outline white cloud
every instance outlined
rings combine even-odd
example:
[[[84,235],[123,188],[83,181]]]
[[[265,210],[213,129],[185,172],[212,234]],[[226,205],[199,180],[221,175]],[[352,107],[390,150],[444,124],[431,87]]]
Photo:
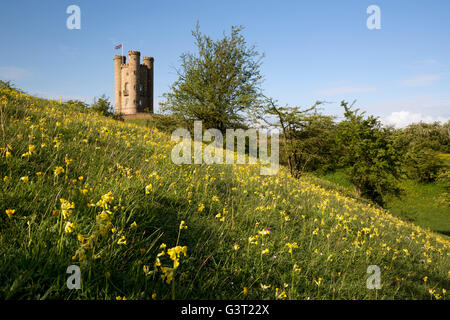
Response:
[[[12,66],[2,66],[4,67],[0,67],[0,79],[5,80],[10,80],[15,81],[22,80],[27,77],[31,75],[31,73],[27,70],[23,68]]]
[[[361,108],[371,113],[383,115],[389,114],[394,111],[405,110],[414,113],[423,113],[434,116],[439,116],[450,117],[450,97],[441,97],[433,95],[416,95],[403,99],[387,100],[376,102],[361,104]]]
[[[404,86],[410,87],[427,86],[431,85],[431,84],[440,79],[440,76],[436,74],[429,74],[425,75],[420,75],[403,81],[400,83]]]
[[[340,95],[344,94],[355,93],[361,93],[374,91],[377,89],[374,87],[360,87],[344,86],[340,86],[342,87],[338,87],[321,90],[317,92],[318,94],[328,96]]]
[[[450,119],[442,117],[441,116],[435,117],[427,115],[423,115],[422,113],[415,113],[408,111],[393,112],[388,116],[382,119],[383,124],[392,125],[396,128],[403,128],[412,123],[416,123],[421,122],[431,123],[437,121],[445,122]]]

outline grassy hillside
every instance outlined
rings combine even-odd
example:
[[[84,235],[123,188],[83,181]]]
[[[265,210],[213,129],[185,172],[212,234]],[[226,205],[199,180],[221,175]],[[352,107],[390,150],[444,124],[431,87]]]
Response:
[[[134,124],[112,120],[66,104],[35,98],[0,88],[1,118],[0,199],[0,299],[113,299],[125,297],[129,299],[222,299],[447,299],[449,287],[449,240],[403,221],[365,202],[346,195],[333,185],[312,177],[295,180],[283,169],[275,176],[260,176],[258,165],[237,166],[173,165],[169,157],[173,143],[166,134]],[[66,268],[72,264],[81,266],[82,290],[68,290]],[[368,265],[378,265],[381,269],[382,290],[366,289]]]
[[[401,181],[400,186],[403,191],[400,197],[391,196],[386,198],[386,206],[389,211],[396,216],[400,217],[405,220],[410,221],[424,228],[428,228],[432,230],[443,234],[450,235],[450,208],[448,202],[448,189],[443,185],[437,182],[425,184],[416,182],[410,179]],[[340,169],[323,177],[325,179],[341,186],[348,190],[352,190],[354,188]]]

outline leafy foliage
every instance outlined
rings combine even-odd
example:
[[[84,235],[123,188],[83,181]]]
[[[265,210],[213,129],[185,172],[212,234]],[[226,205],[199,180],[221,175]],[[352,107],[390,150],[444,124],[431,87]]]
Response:
[[[345,110],[345,120],[338,124],[337,133],[337,140],[339,148],[339,165],[345,167],[349,176],[350,181],[354,184],[356,193],[372,200],[381,205],[384,203],[383,196],[390,193],[399,194],[400,190],[397,185],[397,180],[400,175],[399,166],[400,160],[399,155],[395,148],[391,136],[391,129],[382,127],[378,119],[372,116],[365,118],[364,113],[360,113],[358,109],[352,110],[353,104],[349,107],[347,102],[342,101],[341,105]]]
[[[111,116],[112,114],[112,105],[108,97],[104,94],[98,98],[94,98],[94,101],[91,107],[92,110],[99,113],[99,114],[107,116]]]
[[[226,128],[235,128],[242,127],[244,123],[244,114],[257,103],[260,95],[260,85],[262,78],[260,71],[261,57],[254,46],[248,46],[241,32],[244,28],[235,26],[231,28],[231,33],[216,41],[200,32],[198,23],[196,28],[192,33],[195,39],[195,44],[198,50],[197,54],[187,53],[181,54],[181,69],[177,71],[179,78],[171,87],[171,92],[164,94],[166,100],[161,104],[163,110],[168,111],[184,119],[202,120],[204,128],[216,128],[224,132]]]
[[[72,99],[65,102],[68,104],[74,105],[82,109],[85,109],[89,107],[89,104],[85,103],[84,101],[78,100],[75,99],[75,100]]]
[[[446,169],[445,161],[438,155],[450,152],[450,121],[442,125],[437,122],[430,124],[422,123],[412,124],[405,128],[398,130],[395,134],[395,141],[397,149],[402,152],[402,168],[409,178],[422,182],[430,182],[435,181],[440,174]]]
[[[334,139],[335,127],[332,117],[319,114],[317,111],[322,102],[317,102],[312,107],[305,109],[298,107],[279,107],[273,99],[268,98],[265,103],[260,106],[255,114],[256,120],[262,121],[267,127],[280,129],[282,136],[282,154],[289,167],[291,174],[296,177],[300,177],[305,171],[321,170],[326,171],[330,166]]]

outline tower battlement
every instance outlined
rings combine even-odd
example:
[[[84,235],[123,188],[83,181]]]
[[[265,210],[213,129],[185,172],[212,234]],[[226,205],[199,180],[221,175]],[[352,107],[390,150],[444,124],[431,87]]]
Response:
[[[135,115],[139,113],[153,113],[153,103],[154,57],[143,57],[143,64],[140,63],[140,51],[128,51],[128,64],[126,64],[126,56],[114,55],[115,75],[115,113],[125,115]]]

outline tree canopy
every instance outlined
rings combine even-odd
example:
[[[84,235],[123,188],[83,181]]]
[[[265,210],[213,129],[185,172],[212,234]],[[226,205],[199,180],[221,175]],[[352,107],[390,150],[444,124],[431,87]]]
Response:
[[[174,82],[168,93],[164,94],[165,101],[161,103],[162,111],[169,111],[186,120],[202,120],[204,128],[216,128],[223,132],[228,128],[235,128],[244,126],[246,113],[258,102],[260,95],[260,86],[262,79],[260,68],[262,56],[258,52],[254,46],[248,46],[242,33],[243,27],[239,26],[232,26],[230,35],[224,34],[222,39],[215,40],[201,33],[198,23],[196,29],[192,32],[198,52],[194,53],[187,52],[181,55],[181,68],[177,70],[178,80]]]

